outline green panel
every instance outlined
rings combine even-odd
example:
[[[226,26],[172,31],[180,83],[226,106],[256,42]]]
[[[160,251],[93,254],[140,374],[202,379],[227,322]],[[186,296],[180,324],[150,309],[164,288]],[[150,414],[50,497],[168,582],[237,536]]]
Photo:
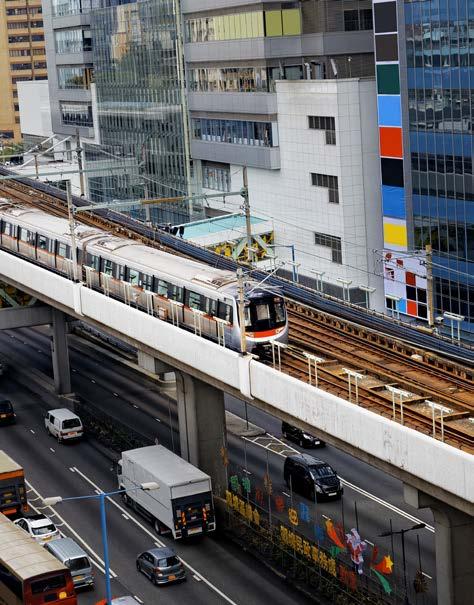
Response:
[[[398,64],[391,64],[389,65],[377,65],[377,86],[379,94],[400,94],[399,72],[399,68]]]
[[[239,39],[245,37],[242,32],[242,24],[245,24],[245,20],[242,19],[243,15],[244,14],[236,14],[235,17],[235,30],[236,38]]]
[[[288,9],[282,11],[283,35],[297,35],[301,34],[301,26],[300,9]]]
[[[283,36],[281,13],[280,9],[276,11],[265,11],[265,34],[267,37],[276,36]]]

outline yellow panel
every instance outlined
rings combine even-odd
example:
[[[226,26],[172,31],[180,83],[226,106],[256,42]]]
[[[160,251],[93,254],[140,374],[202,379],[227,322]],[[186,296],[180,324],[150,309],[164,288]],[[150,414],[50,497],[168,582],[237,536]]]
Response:
[[[227,15],[229,27],[229,34],[228,39],[235,39],[236,37],[235,19],[235,15]]]
[[[242,35],[242,14],[236,14],[235,17],[235,37],[240,40],[243,36]]]
[[[256,22],[255,37],[264,37],[264,20],[263,11],[258,11],[260,12],[257,12]]]
[[[406,225],[398,225],[394,224],[384,223],[384,241],[385,245],[392,244],[400,246],[407,247],[407,230]]]
[[[283,32],[282,27],[281,10],[275,10],[273,11],[265,11],[265,33],[267,37],[272,36],[282,36]]]
[[[214,39],[217,40],[223,40],[224,38],[224,17],[222,16],[217,16],[219,17],[214,17],[214,21],[215,35]]]
[[[301,34],[301,24],[300,9],[288,9],[282,11],[283,35],[297,35]]]

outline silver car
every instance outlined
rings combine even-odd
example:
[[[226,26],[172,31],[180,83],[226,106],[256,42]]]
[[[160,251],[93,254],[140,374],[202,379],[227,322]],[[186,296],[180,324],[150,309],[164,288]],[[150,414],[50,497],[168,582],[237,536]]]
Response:
[[[137,558],[136,562],[137,570],[145,575],[156,585],[166,584],[177,581],[182,581],[186,579],[185,569],[183,564],[172,549],[168,547],[160,547],[148,550],[140,554]]]

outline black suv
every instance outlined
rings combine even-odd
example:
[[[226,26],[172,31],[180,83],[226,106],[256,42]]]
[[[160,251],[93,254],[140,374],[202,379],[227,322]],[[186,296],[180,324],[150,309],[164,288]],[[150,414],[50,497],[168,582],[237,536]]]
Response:
[[[294,442],[299,444],[300,447],[309,448],[322,447],[326,444],[324,441],[294,426],[283,421],[281,430],[282,430],[283,437]]]
[[[335,471],[330,465],[323,461],[306,454],[288,456],[285,461],[284,468],[284,478],[287,486],[295,492],[305,496],[314,501],[319,501],[326,498],[333,498],[338,499],[342,496],[343,490],[342,484]]]
[[[14,411],[12,403],[8,400],[0,400],[0,424],[10,424],[16,422],[16,415]]]

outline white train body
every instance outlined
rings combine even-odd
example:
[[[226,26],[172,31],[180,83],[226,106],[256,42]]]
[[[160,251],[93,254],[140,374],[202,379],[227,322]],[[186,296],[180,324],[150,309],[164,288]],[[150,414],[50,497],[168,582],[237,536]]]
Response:
[[[79,270],[86,285],[153,314],[160,318],[190,329],[196,333],[236,349],[240,349],[240,329],[238,317],[236,276],[233,272],[217,269],[196,261],[173,255],[126,238],[99,229],[78,224],[75,230]],[[29,206],[13,205],[9,200],[0,200],[0,247],[30,259],[72,279],[71,240],[68,221]],[[247,348],[252,351],[270,345],[272,340],[288,342],[288,325],[284,301],[281,296],[258,287],[255,282],[247,282],[246,287],[245,317]]]

